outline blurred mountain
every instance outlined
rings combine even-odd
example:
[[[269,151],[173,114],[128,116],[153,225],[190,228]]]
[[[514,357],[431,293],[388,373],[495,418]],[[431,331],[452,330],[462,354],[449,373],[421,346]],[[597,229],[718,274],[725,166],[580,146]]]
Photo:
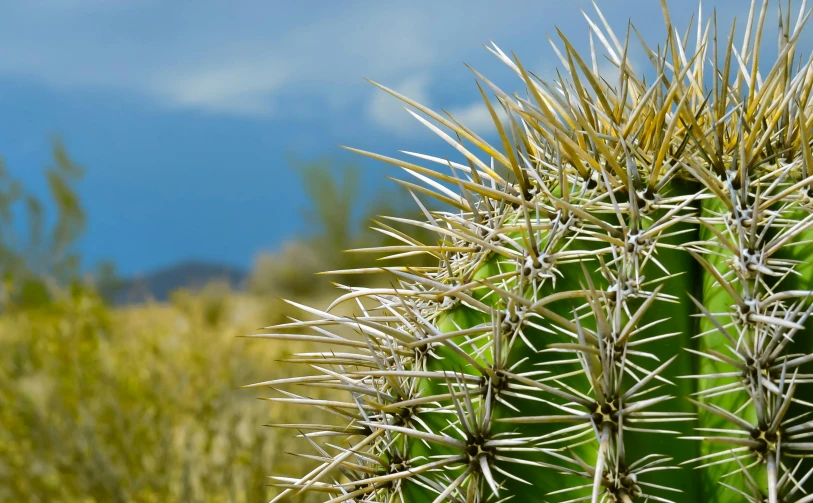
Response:
[[[247,271],[231,266],[222,264],[196,261],[186,261],[169,267],[163,268],[131,278],[118,280],[114,291],[103,292],[113,303],[118,305],[142,303],[148,300],[153,300],[161,302],[168,300],[171,293],[179,289],[198,290],[213,282],[227,283],[232,289],[242,289],[246,286],[248,275]]]

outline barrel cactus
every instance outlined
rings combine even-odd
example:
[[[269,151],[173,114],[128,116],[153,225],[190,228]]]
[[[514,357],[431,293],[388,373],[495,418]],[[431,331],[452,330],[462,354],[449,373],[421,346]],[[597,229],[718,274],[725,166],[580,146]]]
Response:
[[[621,38],[599,12],[588,16],[590,54],[580,55],[562,32],[553,46],[561,64],[557,80],[546,83],[494,44],[488,49],[521,78],[525,91],[508,95],[474,70],[483,100],[495,124],[493,145],[450,115],[437,113],[388,88],[378,86],[406,104],[408,112],[458,152],[457,159],[409,153],[410,161],[355,150],[402,169],[414,179],[400,182],[412,192],[424,216],[420,219],[384,217],[377,228],[403,244],[376,249],[388,258],[432,255],[433,267],[381,266],[342,272],[389,275],[388,287],[349,287],[325,310],[297,305],[311,316],[273,327],[251,337],[319,342],[325,351],[294,355],[290,360],[310,368],[309,375],[255,384],[275,389],[272,401],[322,409],[337,419],[329,424],[275,424],[294,431],[316,467],[308,473],[272,478],[281,491],[274,501],[315,493],[331,503],[350,501],[418,503],[507,501],[592,502],[812,502],[813,390],[806,367],[813,359],[813,130],[813,58],[796,48],[810,11],[779,6],[778,55],[768,59],[763,49],[768,3],[753,0],[743,29],[718,30],[717,14],[678,31],[662,1],[667,36],[659,46],[647,45],[630,24]],[[629,45],[639,41],[651,65],[636,73],[629,59]],[[409,226],[430,230],[438,239],[424,244],[403,229]],[[354,302],[359,316],[334,315],[336,305]],[[333,390],[332,399],[314,398],[315,388]],[[600,72],[599,57],[611,62],[615,72]],[[429,197],[443,204],[441,208],[423,203]]]

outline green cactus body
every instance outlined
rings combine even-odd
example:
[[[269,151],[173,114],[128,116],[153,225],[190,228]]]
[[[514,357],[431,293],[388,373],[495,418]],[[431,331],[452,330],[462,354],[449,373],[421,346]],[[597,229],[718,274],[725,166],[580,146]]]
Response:
[[[626,56],[629,41],[620,42],[598,13],[604,29],[590,20],[591,31],[619,70],[618,83],[611,83],[573,49],[566,37],[557,52],[566,71],[555,84],[539,81],[494,45],[490,50],[519,75],[528,89],[526,98],[508,95],[477,74],[510,119],[503,124],[481,88],[502,147],[494,147],[449,116],[442,116],[382,86],[417,111],[413,115],[462,154],[463,163],[414,153],[417,160],[441,166],[436,170],[394,158],[356,151],[401,168],[425,185],[401,182],[414,193],[436,198],[451,209],[424,212],[425,221],[391,218],[395,224],[435,231],[437,243],[419,243],[400,233],[404,246],[378,248],[387,258],[425,252],[437,258],[437,268],[380,267],[343,272],[392,275],[392,288],[343,287],[347,292],[324,311],[304,307],[315,319],[278,325],[255,337],[323,342],[327,349],[299,357],[316,372],[310,376],[262,383],[286,394],[273,400],[320,407],[336,414],[337,424],[284,425],[305,435],[317,467],[308,474],[273,478],[281,491],[274,501],[306,492],[321,492],[330,503],[349,501],[418,503],[508,501],[672,502],[739,501],[776,503],[811,502],[813,420],[807,415],[813,402],[807,365],[813,360],[813,217],[810,131],[812,75],[810,64],[793,65],[795,44],[807,14],[780,13],[780,56],[770,72],[756,76],[766,7],[753,3],[742,50],[729,39],[726,51],[719,52],[716,24],[698,30],[697,37],[677,37],[664,4],[668,38],[658,52],[643,46],[658,76],[650,85],[633,73]],[[308,398],[306,385],[336,389],[337,399],[329,401]],[[357,301],[361,314],[352,318],[333,314],[334,305]]]

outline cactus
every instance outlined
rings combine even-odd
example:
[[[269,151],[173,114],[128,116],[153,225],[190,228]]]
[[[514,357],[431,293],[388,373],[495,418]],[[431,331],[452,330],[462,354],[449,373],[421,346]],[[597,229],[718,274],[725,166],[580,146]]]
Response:
[[[417,503],[506,501],[691,502],[702,501],[811,502],[813,438],[811,375],[804,372],[813,355],[813,258],[813,154],[811,150],[813,60],[796,47],[810,11],[779,6],[778,55],[769,66],[761,48],[769,2],[752,0],[741,43],[719,31],[716,15],[678,32],[662,0],[667,37],[659,47],[647,45],[631,25],[619,38],[600,12],[589,18],[590,57],[580,55],[562,32],[553,46],[563,68],[555,82],[544,82],[494,44],[488,49],[519,76],[527,90],[509,96],[473,69],[500,142],[493,146],[448,114],[439,114],[379,84],[380,88],[406,103],[409,113],[461,154],[458,160],[408,153],[413,162],[349,149],[400,168],[418,181],[400,181],[412,192],[425,217],[419,220],[385,216],[377,228],[403,244],[374,249],[389,259],[428,254],[437,259],[434,267],[384,266],[342,272],[360,274],[388,273],[390,287],[348,287],[325,311],[297,305],[313,317],[272,327],[254,337],[324,344],[325,351],[295,355],[291,360],[310,368],[311,375],[255,384],[280,392],[269,400],[323,409],[337,418],[334,424],[286,424],[311,447],[312,472],[272,479],[282,490],[273,501],[318,492],[330,503],[353,501]],[[632,38],[638,38],[652,66],[636,74],[628,57]],[[404,229],[410,225],[434,232],[437,242],[419,243]],[[617,70],[613,77],[600,73],[596,46]],[[309,398],[307,388],[335,389],[334,400]],[[334,315],[335,306],[355,302],[359,316]],[[441,201],[445,209],[430,211],[420,197]]]

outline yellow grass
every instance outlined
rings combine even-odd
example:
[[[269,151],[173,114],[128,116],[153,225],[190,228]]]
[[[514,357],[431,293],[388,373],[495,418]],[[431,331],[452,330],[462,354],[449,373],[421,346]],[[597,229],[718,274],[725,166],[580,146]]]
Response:
[[[241,385],[285,376],[291,368],[275,362],[306,346],[236,338],[271,323],[280,313],[280,302],[230,294],[177,295],[173,303],[110,311],[91,295],[79,293],[51,308],[0,315],[0,502],[262,502],[276,494],[267,476],[272,473],[302,473],[311,462],[284,454],[286,450],[302,450],[302,446],[283,445],[291,436],[261,425],[274,422],[303,422],[300,409],[254,399],[271,394],[268,389],[237,389]]]

